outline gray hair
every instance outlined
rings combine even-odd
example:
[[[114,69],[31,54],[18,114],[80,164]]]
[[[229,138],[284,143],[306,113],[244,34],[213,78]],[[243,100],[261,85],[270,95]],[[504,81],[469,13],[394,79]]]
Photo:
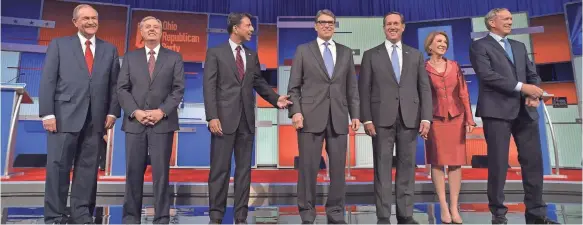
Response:
[[[336,21],[336,18],[334,14],[331,10],[325,9],[321,10],[319,10],[316,15],[315,18],[315,22],[317,22],[319,17],[323,15],[327,15],[331,17]]]
[[[495,9],[491,9],[486,15],[484,19],[485,25],[487,29],[487,30],[491,30],[492,27],[489,25],[489,21],[494,19],[497,15],[499,12],[504,11],[510,11],[506,8],[493,8]]]
[[[77,6],[76,6],[73,12],[73,19],[77,19],[78,18],[78,14],[81,9],[86,8],[90,8],[96,11],[97,13],[97,10],[90,5],[86,4],[81,4]],[[97,14],[98,16],[98,13]]]
[[[155,17],[151,16],[147,16],[143,18],[139,24],[139,28],[141,31],[142,26],[145,21],[152,20],[156,20],[160,25],[162,29],[162,24],[161,20],[160,20]]]

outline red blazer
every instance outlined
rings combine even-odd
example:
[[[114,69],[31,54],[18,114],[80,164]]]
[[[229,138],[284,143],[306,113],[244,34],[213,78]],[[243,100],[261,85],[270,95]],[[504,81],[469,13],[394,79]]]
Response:
[[[472,114],[469,98],[469,94],[466,81],[457,62],[452,60],[446,60],[446,70],[442,73],[438,73],[427,61],[425,67],[428,73],[430,80],[432,92],[433,106],[433,116],[435,117],[448,118],[449,116],[454,117],[464,113],[466,124],[475,125]]]

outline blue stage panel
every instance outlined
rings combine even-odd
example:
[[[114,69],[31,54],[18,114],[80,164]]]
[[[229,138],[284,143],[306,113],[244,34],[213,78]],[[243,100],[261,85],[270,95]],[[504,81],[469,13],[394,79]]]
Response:
[[[278,65],[280,66],[284,65],[285,60],[293,60],[296,49],[298,45],[312,41],[316,39],[317,37],[316,31],[312,28],[278,28]]]
[[[224,29],[226,30],[228,26],[228,16],[226,15],[215,15],[211,14],[210,16],[209,14],[209,23],[208,28],[211,29]]]
[[[469,50],[471,42],[472,23],[471,18],[464,18],[460,19],[453,19],[436,21],[416,22],[411,22],[406,24],[406,28],[403,34],[403,43],[418,49],[419,46],[424,46],[424,41],[429,31],[436,28],[441,28],[450,27],[450,33],[448,33],[450,40],[450,48],[447,52],[452,51],[454,58],[452,59],[457,61],[462,65],[470,65],[469,54]],[[422,47],[418,50],[424,52]]]
[[[38,97],[38,93],[40,85],[40,81],[42,74],[42,70],[45,58],[45,53],[38,53],[22,52],[20,57],[20,63],[18,83],[26,83],[26,87],[27,91],[31,97]]]
[[[2,6],[1,15],[4,17],[9,17],[33,19],[40,19],[42,0],[19,0],[17,1],[2,1]],[[39,29],[38,27],[24,26],[19,26],[6,24],[2,24],[1,29],[1,38],[2,42],[9,43],[32,44],[38,44],[38,37]]]
[[[124,114],[122,109],[122,117],[118,118],[115,123],[113,130],[113,143],[112,147],[113,149],[111,153],[112,156],[111,161],[111,176],[126,176],[126,158],[125,145],[126,141],[125,134],[121,129],[123,121],[123,116],[129,116]]]
[[[185,166],[210,167],[210,144],[211,136],[210,132],[205,124],[180,124],[181,129],[192,129],[192,131],[182,132],[178,132],[178,143],[176,153],[177,162],[177,166]]]
[[[1,98],[0,96],[2,106],[0,112],[0,118],[2,122],[0,128],[1,134],[1,140],[0,144],[2,145],[0,149],[1,153],[1,158],[2,162],[0,168],[2,176],[4,173],[5,165],[8,149],[8,142],[9,138],[8,136],[10,128],[10,123],[12,115],[11,109],[16,95],[13,90],[2,90],[1,93]]]
[[[185,91],[183,99],[184,102],[193,103],[204,103],[203,88],[203,72],[202,63],[184,63],[185,77]]]
[[[582,55],[582,40],[583,42],[582,33],[582,4],[579,0],[579,2],[570,3],[565,5],[565,13],[567,18],[568,26],[569,37],[571,45],[572,54],[576,56]]]
[[[47,154],[47,133],[43,128],[41,120],[19,120],[18,123],[18,127],[15,146],[15,157],[20,154]]]

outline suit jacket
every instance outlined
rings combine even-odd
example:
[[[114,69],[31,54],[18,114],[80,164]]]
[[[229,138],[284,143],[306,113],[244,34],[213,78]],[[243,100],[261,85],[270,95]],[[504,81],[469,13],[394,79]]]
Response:
[[[526,48],[524,44],[514,40],[508,39],[512,49],[515,63],[511,62],[503,47],[491,36],[487,35],[486,37],[475,41],[471,44],[470,55],[471,64],[476,73],[479,80],[479,94],[476,111],[476,116],[511,120],[517,118],[519,113],[520,107],[524,107],[524,98],[520,92],[514,90],[518,82],[536,85],[540,85],[540,79],[533,64],[528,58]],[[530,117],[534,120],[538,119],[538,113],[536,108],[532,107],[525,107]]]
[[[203,88],[206,120],[218,119],[221,123],[223,133],[230,134],[236,132],[241,118],[242,110],[244,110],[249,129],[253,134],[255,130],[255,103],[256,99],[253,89],[267,101],[276,107],[279,96],[269,85],[261,75],[260,63],[257,53],[243,45],[246,59],[246,69],[242,81],[239,77],[235,57],[228,41],[227,43],[211,48],[207,52],[204,67],[204,73]]]
[[[302,113],[304,119],[302,132],[311,133],[319,133],[325,130],[330,116],[336,134],[348,134],[349,116],[353,119],[359,119],[359,96],[356,76],[352,53],[351,49],[336,42],[336,61],[331,79],[326,69],[323,58],[316,40],[310,42],[298,46],[296,50],[292,65],[288,88],[288,93],[293,104],[289,107],[289,117],[291,118],[296,113]]]
[[[97,38],[95,40],[95,53],[91,76],[90,76],[79,38],[77,34],[72,36],[53,39],[48,47],[42,72],[39,91],[39,116],[55,115],[58,132],[79,132],[83,127],[90,110],[95,131],[103,133],[106,114],[120,116],[120,110],[116,90],[116,83],[119,70],[119,62],[117,48],[111,44]]]
[[[359,82],[359,88],[361,99],[361,113],[363,122],[372,121],[375,126],[388,127],[394,124],[400,108],[403,121],[406,127],[411,128],[419,127],[420,120],[432,121],[432,101],[431,90],[427,73],[425,69],[424,59],[421,53],[415,49],[403,44],[403,59],[401,73],[400,82],[398,83],[384,42],[378,46],[368,50],[364,53],[361,65],[361,72]]]
[[[471,110],[468,88],[465,78],[457,62],[452,60],[446,60],[446,68],[444,72],[441,73],[437,72],[427,61],[425,67],[428,72],[432,89],[433,109],[433,116],[445,119],[450,117],[455,117],[461,114],[465,117],[466,124],[474,125],[473,116]]]
[[[142,48],[126,53],[123,60],[122,66],[118,80],[118,92],[120,104],[124,111],[124,119],[122,127],[123,131],[131,133],[141,133],[147,128],[133,117],[133,112],[138,109],[145,110],[161,109],[166,116],[153,126],[153,131],[157,133],[166,133],[175,131],[179,129],[177,108],[183,97],[184,93],[184,68],[182,56],[178,53],[163,47],[160,47],[153,74],[153,79],[150,78],[147,61],[146,50]]]

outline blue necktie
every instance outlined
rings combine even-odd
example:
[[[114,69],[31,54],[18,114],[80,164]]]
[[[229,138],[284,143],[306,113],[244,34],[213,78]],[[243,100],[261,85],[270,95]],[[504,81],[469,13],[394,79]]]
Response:
[[[393,49],[391,56],[391,60],[393,69],[398,83],[400,82],[400,63],[398,54],[397,49],[397,45],[392,45]]]
[[[503,38],[504,46],[506,52],[512,63],[514,64],[514,60],[511,46],[507,38]]]
[[[327,46],[331,43],[325,42],[324,45],[325,46],[324,51],[323,57],[324,61],[328,74],[330,78],[332,77],[334,68],[334,64],[331,50]]]

